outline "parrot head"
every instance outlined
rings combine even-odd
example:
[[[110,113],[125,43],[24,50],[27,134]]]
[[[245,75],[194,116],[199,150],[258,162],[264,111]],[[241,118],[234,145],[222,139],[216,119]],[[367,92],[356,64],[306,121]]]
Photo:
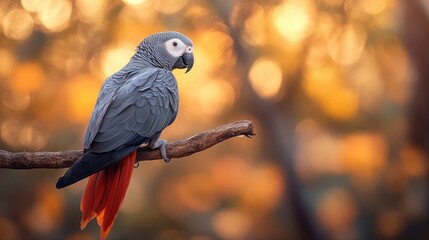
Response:
[[[177,69],[186,69],[186,73],[192,69],[194,63],[193,48],[193,44],[191,40],[182,33],[171,31],[167,32],[160,32],[146,37],[138,47],[137,54],[141,54],[149,58],[151,63],[158,67],[170,69],[170,70]]]

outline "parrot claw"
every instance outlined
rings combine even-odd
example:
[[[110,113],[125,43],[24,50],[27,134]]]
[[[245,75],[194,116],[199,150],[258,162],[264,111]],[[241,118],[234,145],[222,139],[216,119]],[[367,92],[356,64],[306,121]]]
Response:
[[[172,159],[168,158],[166,151],[166,145],[167,141],[163,139],[159,140],[158,140],[154,143],[149,145],[150,148],[153,149],[159,148],[160,150],[161,155],[165,163],[169,163],[171,160]]]
[[[134,164],[134,168],[138,168],[139,166],[139,162],[135,162]]]
[[[159,148],[160,148],[161,155],[165,163],[169,163],[171,160],[172,159],[168,158],[166,151],[166,145],[167,141],[165,140],[160,140],[161,142],[161,144]]]

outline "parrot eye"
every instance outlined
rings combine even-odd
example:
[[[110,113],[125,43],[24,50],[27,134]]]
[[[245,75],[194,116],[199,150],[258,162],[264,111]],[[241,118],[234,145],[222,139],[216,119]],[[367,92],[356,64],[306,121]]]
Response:
[[[192,47],[188,47],[187,50],[188,53],[191,53],[192,51]]]
[[[164,43],[167,51],[170,55],[174,57],[178,57],[182,56],[183,53],[188,51],[188,46],[185,45],[180,39],[174,38],[169,40],[168,40]]]

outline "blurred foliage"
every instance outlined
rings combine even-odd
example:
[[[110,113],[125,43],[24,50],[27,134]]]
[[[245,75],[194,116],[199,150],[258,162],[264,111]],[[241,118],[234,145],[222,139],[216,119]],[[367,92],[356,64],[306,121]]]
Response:
[[[293,194],[299,194],[304,210],[329,239],[427,239],[428,213],[427,156],[422,150],[410,143],[407,137],[407,107],[413,95],[414,71],[408,52],[401,37],[401,2],[393,0],[254,0],[250,1],[140,0],[109,1],[105,0],[32,0],[0,1],[0,149],[15,151],[52,151],[81,148],[81,141],[100,87],[105,78],[119,69],[129,60],[140,41],[146,36],[157,31],[174,30],[184,33],[194,40],[196,63],[192,72],[174,71],[179,83],[181,98],[180,109],[177,121],[164,132],[163,138],[173,141],[226,122],[241,119],[251,119],[255,123],[257,135],[253,140],[235,139],[193,156],[170,163],[148,162],[135,169],[127,196],[110,236],[111,239],[302,239],[306,234],[297,215]],[[85,181],[60,191],[53,188],[56,179],[64,170],[36,170],[26,171],[0,170],[0,239],[58,239],[81,240],[98,238],[98,230],[94,222],[82,233],[79,228],[79,204]]]

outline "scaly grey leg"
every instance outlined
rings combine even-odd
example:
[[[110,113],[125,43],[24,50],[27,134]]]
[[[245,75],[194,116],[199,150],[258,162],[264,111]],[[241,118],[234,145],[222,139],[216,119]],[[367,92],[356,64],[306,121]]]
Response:
[[[166,149],[166,145],[167,141],[163,139],[159,140],[153,141],[150,141],[148,146],[152,149],[154,149],[159,148],[162,157],[165,162],[165,163],[169,163],[171,160],[171,159],[167,157]]]

